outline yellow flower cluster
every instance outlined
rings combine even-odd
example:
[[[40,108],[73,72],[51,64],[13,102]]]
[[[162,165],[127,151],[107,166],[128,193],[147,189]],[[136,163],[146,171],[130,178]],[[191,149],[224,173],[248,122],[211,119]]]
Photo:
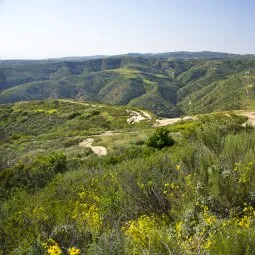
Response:
[[[208,207],[198,203],[197,206],[200,208],[201,212],[198,217],[194,217],[190,218],[188,222],[184,221],[180,221],[176,223],[175,228],[175,234],[177,238],[177,241],[182,251],[186,254],[197,254],[202,251],[209,249],[212,245],[213,231],[217,225],[217,217],[211,214]],[[193,229],[193,231],[189,230]]]
[[[163,193],[165,194],[170,198],[174,197],[176,195],[176,191],[179,189],[179,185],[178,185],[175,183],[165,183],[164,185],[164,189]]]
[[[73,247],[72,247],[68,249],[69,255],[80,255],[80,249]]]
[[[154,227],[154,219],[144,215],[145,216],[142,216],[136,220],[132,221],[129,222],[127,227],[125,228],[124,229],[125,234],[128,236],[132,237],[133,241],[142,245],[143,246],[145,246],[148,241],[149,236],[151,231]]]
[[[83,217],[87,222],[87,225],[91,228],[99,228],[102,224],[102,220],[99,214],[98,209],[95,205],[94,205],[87,207],[86,211],[82,213]]]
[[[214,224],[217,220],[218,219],[214,216],[209,214],[209,211],[207,206],[204,206],[203,219],[204,222],[208,225],[209,225],[209,226]]]
[[[179,246],[184,253],[185,254],[201,254],[198,252],[204,251],[212,246],[211,235],[207,228],[205,227],[200,228],[198,231],[191,235],[189,234],[185,231],[185,227],[182,222],[178,222],[176,225],[175,230],[176,235]]]
[[[96,191],[97,190],[87,190],[83,188],[78,194],[79,197],[75,204],[75,207],[73,211],[73,216],[71,217],[81,224],[86,224],[86,227],[88,227],[90,231],[95,232],[93,231],[97,231],[101,228],[102,224],[102,219],[99,213],[99,211],[97,206],[98,200],[99,202],[99,197]],[[92,185],[96,183],[97,179],[92,179]]]
[[[85,222],[86,222],[86,226],[92,231],[98,231],[99,229],[102,225],[102,219],[99,213],[97,206],[93,204],[91,205],[85,203],[81,203],[77,202],[74,211],[73,218],[75,219],[79,219]]]
[[[242,217],[236,217],[226,220],[224,220],[221,224],[222,227],[226,227],[235,225],[241,228],[250,228],[252,225],[254,221],[255,215],[255,209],[251,206],[246,205],[248,204],[244,204],[245,206],[242,213]]]
[[[187,186],[192,187],[193,183],[192,182],[192,178],[191,174],[190,174],[186,176],[185,179]]]
[[[122,230],[123,230],[126,236],[131,237],[134,243],[137,248],[141,247],[145,247],[153,243],[160,243],[160,240],[164,239],[167,242],[170,237],[171,236],[167,235],[163,236],[163,232],[161,230],[161,223],[163,223],[165,219],[164,218],[160,219],[156,219],[156,217],[154,216],[149,216],[143,215],[137,219],[129,222]]]
[[[78,193],[80,199],[83,200],[85,199],[92,202],[99,201],[99,198],[97,194],[95,193],[97,192],[88,191],[83,188],[81,191],[81,192]],[[94,180],[93,178],[92,180]]]
[[[180,164],[177,164],[176,166],[176,170],[179,171],[180,171],[181,167]]]
[[[51,255],[61,255],[62,253],[61,249],[57,243],[54,244],[50,246],[49,246],[48,250],[48,254]]]
[[[181,238],[182,234],[182,232],[183,222],[181,221],[177,223],[175,227],[176,233],[178,238]]]
[[[48,244],[46,243],[43,244],[43,246],[46,250],[47,249],[49,255],[61,255],[63,254],[62,250],[58,244],[54,240],[50,238],[48,241]],[[80,249],[75,247],[70,247],[68,250],[68,254],[71,255],[80,255]]]
[[[249,216],[245,215],[244,217],[237,221],[237,225],[245,228],[249,228],[250,227],[252,222],[252,218]]]
[[[254,220],[255,215],[255,211],[253,207],[252,206],[248,206],[246,203],[245,206],[243,210],[243,212],[244,216],[241,218],[236,220],[236,224],[241,227],[248,228],[251,226]]]

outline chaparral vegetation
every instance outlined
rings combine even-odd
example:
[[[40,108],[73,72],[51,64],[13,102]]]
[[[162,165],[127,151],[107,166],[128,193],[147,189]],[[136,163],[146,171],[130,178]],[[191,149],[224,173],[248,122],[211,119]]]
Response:
[[[48,100],[1,105],[0,110],[0,168],[0,255],[35,254],[33,255],[60,254],[78,255],[85,254],[162,254],[249,255],[254,253],[255,247],[255,129],[247,123],[247,117],[230,112],[214,113],[197,116],[193,119],[183,120],[162,128],[154,128],[156,115],[139,123],[127,124],[129,113],[121,106],[94,105],[65,100]],[[80,147],[81,142],[92,137],[94,146],[104,146],[107,151],[107,156],[98,156],[88,147]]]

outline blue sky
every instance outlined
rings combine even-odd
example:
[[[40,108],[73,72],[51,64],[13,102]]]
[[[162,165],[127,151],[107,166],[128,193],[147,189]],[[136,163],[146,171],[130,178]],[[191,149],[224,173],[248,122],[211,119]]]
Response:
[[[187,51],[201,51],[205,50],[245,54],[250,53],[255,54],[255,0],[232,1],[228,0],[154,0],[131,0],[127,1],[117,0],[34,0],[0,0],[0,58],[48,58],[70,56],[109,55],[132,52],[149,53],[186,50]]]

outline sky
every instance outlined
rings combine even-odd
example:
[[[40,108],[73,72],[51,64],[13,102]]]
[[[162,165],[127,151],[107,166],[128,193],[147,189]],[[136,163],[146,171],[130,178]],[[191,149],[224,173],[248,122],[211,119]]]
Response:
[[[108,55],[115,55],[133,52],[146,53],[155,53],[175,51],[213,51],[244,54],[255,54],[255,0],[249,0],[134,0],[90,0],[0,0],[0,59],[36,59],[75,56]]]

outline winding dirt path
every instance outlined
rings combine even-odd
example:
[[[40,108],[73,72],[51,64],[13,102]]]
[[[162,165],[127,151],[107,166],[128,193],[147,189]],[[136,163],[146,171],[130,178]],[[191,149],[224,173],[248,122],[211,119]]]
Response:
[[[80,147],[84,147],[91,148],[91,149],[96,155],[101,156],[105,156],[107,155],[107,151],[105,147],[101,146],[92,146],[92,144],[94,141],[94,139],[93,138],[89,138],[79,143],[79,144]]]
[[[100,137],[107,136],[112,136],[122,134],[118,132],[108,131],[106,131],[102,133],[97,135],[93,135],[96,136]]]
[[[155,124],[153,125],[156,127],[164,126],[173,124],[179,121],[184,120],[189,120],[194,119],[194,118],[190,116],[185,116],[187,117],[179,118],[169,118],[161,119],[157,119]]]
[[[191,119],[195,120],[196,118],[197,117],[187,116],[186,117],[180,118],[171,118],[161,119],[157,119],[155,125],[154,123],[154,127],[158,127],[163,126],[170,125],[182,120],[191,120]],[[255,126],[255,112],[245,112],[241,113],[237,113],[235,114],[246,116],[248,117],[248,121],[247,122],[253,126]]]
[[[153,119],[152,118],[150,114],[144,111],[140,110],[141,113],[149,120]]]
[[[241,113],[240,115],[247,116],[248,117],[248,121],[247,122],[253,126],[255,126],[255,112],[243,112],[245,113]]]
[[[90,104],[82,102],[72,100],[64,99],[58,99],[59,101],[66,102],[74,104],[77,104],[82,105],[89,106]]]
[[[126,110],[130,115],[131,116],[127,119],[127,123],[130,124],[138,123],[145,120],[149,120],[150,122],[151,118],[151,117],[147,112],[143,111],[138,112],[136,111],[126,109]]]

